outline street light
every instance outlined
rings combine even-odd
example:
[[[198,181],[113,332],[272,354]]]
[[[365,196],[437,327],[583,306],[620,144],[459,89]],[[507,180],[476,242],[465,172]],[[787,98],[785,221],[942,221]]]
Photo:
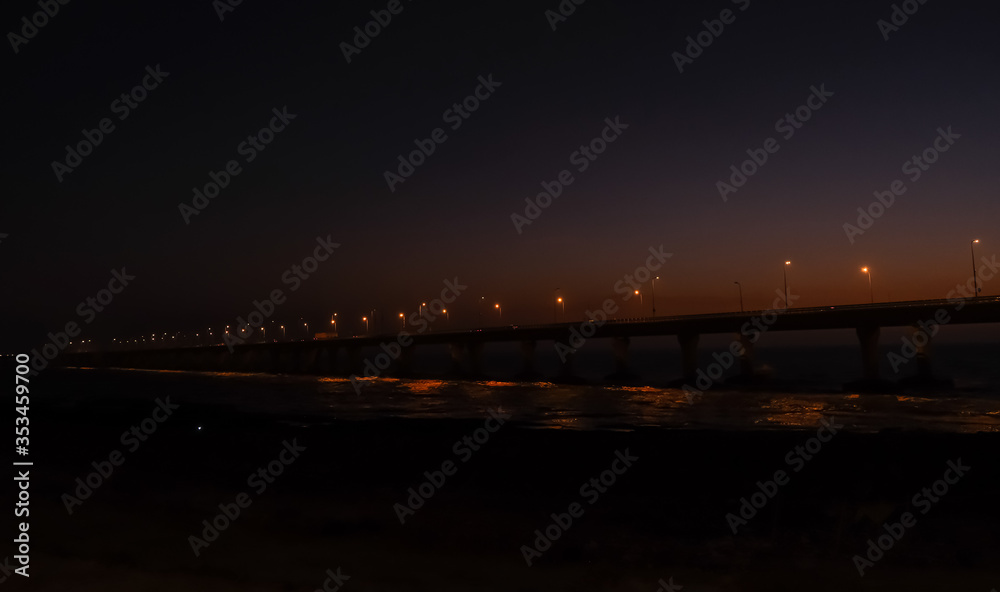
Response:
[[[334,332],[336,335],[337,331],[336,322],[337,313],[334,313],[331,318],[331,325],[333,325]]]
[[[863,267],[861,270],[862,272],[867,273],[869,281],[871,303],[873,304],[874,302],[872,287],[872,283],[871,272],[868,267]]]
[[[309,334],[308,323],[303,322],[306,330],[306,337],[308,340]]]
[[[976,263],[975,258],[974,245],[980,242],[978,238],[970,242],[970,250],[972,254],[972,261],[974,281],[974,297],[979,295],[979,291],[978,284]]]
[[[446,321],[449,325],[450,327],[450,314],[447,309],[442,309],[442,315],[443,313],[446,317]]]
[[[286,338],[286,334],[285,327],[286,326],[282,325],[280,327],[282,331],[283,340],[287,339]]]
[[[784,292],[784,308],[787,309],[788,307],[788,298],[787,275],[786,271],[788,265],[789,266],[791,262],[790,261],[786,261],[783,267]]]
[[[502,322],[502,310],[499,304],[498,303],[494,305],[498,312],[498,322]]]
[[[364,321],[366,325],[366,329],[365,333],[367,334],[369,330],[368,317],[366,316],[364,316],[362,320]]]
[[[737,281],[732,282],[737,285],[739,289],[740,313],[744,312],[743,302],[742,287],[741,282]]]
[[[639,290],[635,290],[634,294],[640,296],[640,302],[639,317],[641,318],[642,316],[643,300],[641,292]]]
[[[555,324],[558,320],[557,313],[558,308],[558,304],[562,302],[562,298],[559,295],[560,288],[556,288],[555,293],[555,297],[556,295],[555,301],[553,305],[553,321]]]
[[[652,313],[653,317],[656,317],[656,311],[655,306],[656,302],[655,295],[655,283],[659,278],[659,276],[655,276],[652,281],[651,285],[652,289]]]
[[[404,313],[399,313],[399,317],[401,321],[401,330],[405,330],[405,317]]]

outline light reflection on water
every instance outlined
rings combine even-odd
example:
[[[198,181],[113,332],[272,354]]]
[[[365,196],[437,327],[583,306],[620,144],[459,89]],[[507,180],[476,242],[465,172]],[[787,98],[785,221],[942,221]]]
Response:
[[[837,393],[712,390],[690,401],[682,389],[647,386],[571,385],[546,382],[467,381],[436,379],[365,378],[360,394],[347,378],[233,373],[118,370],[137,380],[151,379],[179,397],[196,397],[199,402],[227,406],[247,413],[294,417],[302,423],[326,423],[333,420],[379,420],[389,418],[449,419],[483,418],[490,409],[502,409],[521,425],[544,429],[615,430],[654,426],[675,429],[745,430],[816,429],[822,417],[833,417],[850,431],[871,432],[893,428],[953,432],[1000,431],[1000,399],[990,393],[951,389],[939,395],[929,392],[882,395]]]
[[[317,395],[342,419],[376,419],[383,417],[466,418],[483,416],[487,409],[501,407],[519,422],[541,428],[578,429],[618,429],[647,426],[694,429],[807,429],[817,427],[822,417],[832,416],[852,430],[868,432],[891,428],[968,432],[1000,430],[1000,404],[994,399],[969,395],[925,396],[747,392],[711,391],[689,403],[686,392],[672,388],[554,384],[549,382],[521,383],[488,381],[412,380],[371,382],[359,397],[348,384],[320,380]]]

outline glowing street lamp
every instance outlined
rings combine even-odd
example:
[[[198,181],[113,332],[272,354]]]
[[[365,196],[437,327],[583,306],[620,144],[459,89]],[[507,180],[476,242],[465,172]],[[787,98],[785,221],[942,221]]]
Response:
[[[367,334],[369,330],[368,318],[369,317],[365,316],[361,319],[365,322],[366,328],[365,334],[366,333]]]
[[[495,308],[498,312],[498,322],[502,321],[502,310],[499,304],[495,304]]]
[[[337,313],[334,313],[331,318],[331,324],[333,327],[335,333],[337,333],[336,321]]]
[[[308,323],[304,323],[304,325],[306,332],[306,337],[308,340],[309,334]]]
[[[399,313],[399,317],[401,322],[401,330],[405,330],[405,317],[404,313]]]
[[[282,331],[282,333],[283,341],[286,337],[286,330],[284,325],[281,325],[280,327]]]
[[[450,314],[447,309],[442,309],[442,315],[443,313],[446,317],[446,321],[450,326]]]
[[[634,290],[634,294],[639,296],[640,300],[639,312],[639,316],[642,317],[643,304],[643,300],[642,293],[638,290]]]
[[[870,297],[871,303],[875,303],[874,302],[872,287],[872,283],[871,272],[868,267],[863,267],[861,270],[862,272],[867,273],[869,281],[870,293]]]
[[[974,245],[980,242],[978,238],[970,242],[970,250],[972,254],[972,261],[974,281],[974,296],[979,296],[979,291],[978,284],[976,263],[975,258]]]
[[[559,304],[561,308],[561,312],[564,319],[565,319],[565,303],[563,298],[559,297],[558,299],[557,297],[557,304]]]
[[[740,312],[744,312],[743,301],[742,287],[741,282],[737,281],[732,282],[737,285],[739,290]]]

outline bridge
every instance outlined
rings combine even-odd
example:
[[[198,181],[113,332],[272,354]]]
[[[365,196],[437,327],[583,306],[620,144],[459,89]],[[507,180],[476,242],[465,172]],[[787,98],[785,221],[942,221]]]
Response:
[[[941,327],[951,325],[1000,322],[1000,296],[846,305],[630,319],[612,319],[599,312],[584,321],[535,325],[508,325],[457,331],[388,334],[333,339],[247,344],[174,348],[67,353],[61,358],[64,366],[319,374],[324,375],[413,375],[413,350],[421,346],[446,345],[450,348],[454,376],[482,377],[482,354],[487,343],[519,341],[524,365],[518,378],[539,378],[534,362],[538,342],[551,341],[562,361],[558,379],[572,380],[575,350],[591,340],[610,340],[616,364],[615,376],[629,376],[628,350],[631,337],[677,336],[681,351],[679,368],[682,381],[693,381],[698,374],[698,345],[700,334],[732,334],[731,352],[739,361],[741,378],[753,378],[755,346],[771,331],[855,329],[861,352],[861,388],[883,386],[879,373],[878,339],[882,327],[912,327],[913,356],[917,358],[917,379],[931,380],[930,343]],[[373,347],[377,351],[366,359],[363,353]],[[346,352],[346,364],[339,363],[341,350]]]

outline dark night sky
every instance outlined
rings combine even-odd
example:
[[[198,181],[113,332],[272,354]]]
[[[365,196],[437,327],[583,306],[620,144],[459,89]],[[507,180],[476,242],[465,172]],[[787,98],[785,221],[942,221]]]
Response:
[[[90,338],[228,324],[281,284],[281,272],[311,253],[316,237],[329,235],[342,246],[279,310],[275,318],[320,321],[338,311],[346,334],[357,330],[365,310],[409,311],[441,291],[443,279],[458,276],[470,289],[454,307],[453,323],[473,322],[479,296],[503,305],[505,322],[550,321],[554,289],[561,288],[572,317],[614,295],[613,284],[645,261],[650,245],[674,253],[656,286],[658,314],[713,312],[737,307],[734,280],[743,282],[748,308],[769,307],[787,258],[790,284],[801,306],[863,302],[869,297],[861,265],[872,265],[876,300],[939,298],[971,275],[969,240],[979,237],[978,256],[1000,253],[997,156],[1000,145],[997,9],[988,2],[928,2],[885,41],[875,23],[892,13],[892,2],[771,2],[752,0],[744,13],[731,1],[691,3],[587,1],[553,32],[543,13],[559,4],[412,2],[348,65],[338,47],[385,2],[286,4],[246,0],[220,22],[210,1],[162,3],[69,3],[15,55],[9,43],[3,53],[7,184],[0,217],[4,348],[28,349],[77,316],[76,305],[107,285],[111,270],[125,266],[137,279],[85,329]],[[237,144],[269,122],[271,108],[285,106],[298,117],[187,226],[177,206],[237,154]],[[604,118],[618,116],[630,127],[520,235],[509,217],[570,163],[570,154],[601,132]],[[442,114],[488,75],[503,84],[393,193],[382,174],[442,122]],[[60,184],[50,165],[104,117],[112,117],[117,128]],[[724,204],[714,185],[771,136],[782,148]],[[842,227],[897,178],[910,189],[852,245]],[[736,20],[680,74],[671,56],[725,8],[736,10]],[[788,140],[781,139],[773,124],[822,84],[835,94]],[[158,63],[170,76],[121,122],[109,105]],[[931,145],[941,126],[962,135],[916,183],[905,179],[901,164]],[[3,5],[5,32],[20,30],[20,18],[38,11],[37,4],[20,0]],[[999,278],[985,285],[984,294],[1000,294]]]

